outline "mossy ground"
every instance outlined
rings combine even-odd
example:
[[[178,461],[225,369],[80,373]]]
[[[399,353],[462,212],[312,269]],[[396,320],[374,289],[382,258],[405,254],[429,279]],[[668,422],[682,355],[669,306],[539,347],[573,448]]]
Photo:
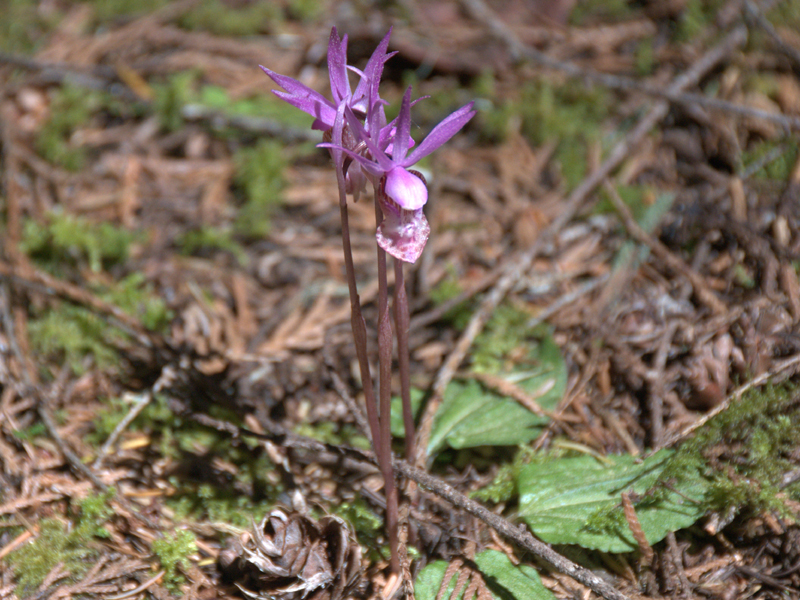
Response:
[[[73,579],[79,577],[91,567],[93,558],[102,552],[101,539],[109,537],[109,532],[103,525],[114,516],[114,508],[108,503],[113,497],[113,493],[101,495],[91,495],[78,502],[66,519],[52,518],[42,520],[39,524],[39,531],[35,541],[11,553],[6,560],[17,576],[23,594],[33,593],[53,569],[60,563]]]

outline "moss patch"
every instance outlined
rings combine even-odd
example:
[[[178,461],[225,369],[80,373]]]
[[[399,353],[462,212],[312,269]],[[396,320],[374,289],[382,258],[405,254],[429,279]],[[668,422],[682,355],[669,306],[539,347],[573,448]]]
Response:
[[[70,520],[51,518],[42,520],[39,524],[39,532],[34,541],[11,553],[6,559],[16,575],[22,595],[33,593],[41,584],[46,576],[57,564],[63,563],[63,569],[70,573],[71,578],[77,578],[87,571],[92,564],[92,559],[99,554],[100,548],[96,538],[108,537],[108,532],[103,525],[113,516],[113,509],[108,503],[113,496],[113,492],[106,494],[87,497],[78,504],[75,516]]]
[[[282,202],[282,191],[285,186],[284,171],[287,165],[283,153],[282,145],[272,140],[259,140],[255,146],[240,149],[233,158],[236,168],[234,180],[239,191],[244,198],[244,202],[240,209],[235,225],[236,232],[248,238],[262,238],[269,232],[271,215]]]
[[[797,426],[800,415],[800,390],[795,386],[780,386],[747,391],[743,397],[697,432],[696,436],[684,444],[665,475],[680,476],[681,472],[699,471],[712,480],[707,499],[709,509],[722,513],[732,510],[756,513],[773,510],[789,518],[790,513],[779,493],[782,476],[797,467],[795,455],[800,443],[800,430]],[[800,500],[800,486],[794,485],[785,490],[795,500]]]
[[[196,539],[192,532],[185,530],[179,530],[173,534],[169,532],[164,538],[156,540],[152,543],[152,551],[159,558],[161,565],[165,572],[164,579],[165,587],[174,593],[178,591],[179,585],[185,582],[185,578],[177,569],[188,570],[191,565],[189,557],[197,552]]]
[[[68,214],[51,212],[45,225],[30,219],[25,221],[20,249],[37,262],[40,267],[54,274],[60,273],[64,266],[90,269],[97,272],[125,262],[128,257],[131,244],[140,236],[106,222],[95,224],[85,219]]]

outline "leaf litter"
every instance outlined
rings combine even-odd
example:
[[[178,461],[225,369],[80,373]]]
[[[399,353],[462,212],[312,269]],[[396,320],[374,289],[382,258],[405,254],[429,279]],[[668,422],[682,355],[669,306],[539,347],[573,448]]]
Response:
[[[116,15],[101,3],[31,2],[13,2],[14,21],[1,54],[3,248],[0,263],[0,596],[152,596],[227,597],[239,593],[216,566],[226,542],[299,493],[308,507],[362,522],[364,579],[353,595],[375,598],[388,582],[388,555],[380,527],[365,525],[383,517],[381,477],[369,462],[343,458],[333,448],[363,445],[355,414],[332,381],[331,368],[358,394],[335,207],[326,156],[304,143],[303,125],[268,100],[268,85],[252,68],[260,62],[320,89],[326,77],[318,46],[335,14],[363,60],[391,23],[406,71],[390,72],[396,103],[411,78],[422,95],[421,131],[470,99],[480,103],[478,120],[429,164],[431,241],[413,275],[412,379],[423,403],[484,296],[514,257],[559,227],[513,284],[497,312],[516,311],[505,332],[489,321],[447,380],[428,444],[432,473],[467,494],[500,480],[510,483],[495,508],[597,569],[623,594],[653,597],[798,597],[800,556],[796,373],[800,318],[800,174],[797,139],[797,3],[554,3],[542,16],[540,3],[492,3],[487,21],[480,2],[410,4],[397,11],[369,9],[382,26],[374,27],[347,2],[331,2],[315,15],[286,0],[258,28],[207,15],[243,16],[244,4],[212,1],[152,2],[136,11],[119,1]],[[418,597],[436,597],[441,581],[423,582],[459,559],[475,561],[465,591],[511,597],[573,597],[586,589],[499,538],[490,528],[428,492],[408,491]],[[712,49],[719,36],[744,22],[750,45],[724,55],[684,97],[675,97],[652,131],[565,223],[563,199],[600,168],[616,142],[628,135],[654,95]],[[374,221],[367,201],[350,207],[353,244],[367,322],[375,317]],[[270,435],[277,425],[328,442],[329,454],[241,435],[242,429]],[[103,442],[144,393],[150,399],[91,470]],[[54,553],[35,570],[21,564],[48,540]],[[590,87],[563,74],[581,74],[613,76]],[[654,552],[651,562],[635,532],[637,523]],[[83,512],[89,501],[103,508],[89,520]],[[545,70],[536,51],[560,63]],[[751,380],[759,383],[743,396],[736,391]],[[578,498],[568,508],[557,492]],[[432,292],[447,283],[447,298]]]

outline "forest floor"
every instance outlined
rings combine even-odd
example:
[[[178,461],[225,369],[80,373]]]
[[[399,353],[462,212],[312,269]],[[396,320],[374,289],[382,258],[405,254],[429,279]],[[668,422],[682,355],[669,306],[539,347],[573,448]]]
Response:
[[[276,507],[305,533],[297,549],[322,547],[331,583],[309,598],[416,596],[418,600],[467,596],[505,598],[800,598],[800,143],[800,1],[686,0],[652,1],[304,0],[9,0],[0,13],[0,598],[241,598],[237,583],[264,597],[299,598],[245,572],[242,545],[252,548],[253,523],[269,534],[279,525]],[[311,119],[276,99],[259,63],[329,95],[325,53],[332,24],[349,36],[349,61],[361,67],[391,25],[393,29],[381,90],[391,119],[408,84],[415,86],[412,135],[417,141],[448,113],[474,99],[477,117],[422,165],[429,187],[430,242],[418,263],[405,267],[411,307],[411,375],[425,473],[399,466],[406,570],[392,576],[384,527],[383,482],[357,418],[363,398],[352,338],[335,175]],[[349,206],[353,253],[374,364],[377,285],[374,211],[370,197]],[[362,554],[331,557],[335,543],[354,538]],[[394,424],[396,455],[403,456],[402,423]]]

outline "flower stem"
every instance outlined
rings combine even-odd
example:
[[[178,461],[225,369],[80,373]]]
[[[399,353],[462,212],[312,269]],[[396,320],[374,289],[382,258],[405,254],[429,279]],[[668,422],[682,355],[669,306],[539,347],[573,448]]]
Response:
[[[398,501],[391,456],[391,392],[392,370],[392,333],[388,302],[388,289],[386,252],[378,245],[377,250],[378,272],[378,340],[379,362],[379,399],[380,449],[378,456],[384,478],[386,499],[386,523],[391,553],[391,567],[393,572],[399,573],[398,536]],[[376,222],[379,225],[383,217],[379,201],[380,187],[376,185],[374,195]]]
[[[405,444],[406,460],[413,462],[415,458],[415,428],[410,396],[410,379],[409,332],[410,322],[408,300],[405,286],[403,266],[402,261],[394,259],[395,281],[394,300],[393,304],[395,324],[395,334],[397,338],[398,358],[405,437]]]
[[[346,198],[344,175],[339,167],[337,170],[337,181],[339,189],[340,211],[342,230],[342,239],[346,276],[348,284],[351,308],[351,324],[365,399],[366,409],[373,447],[377,456],[380,456],[379,448],[381,436],[375,394],[368,359],[367,334],[365,321],[362,315],[355,276],[349,229],[349,219]]]

